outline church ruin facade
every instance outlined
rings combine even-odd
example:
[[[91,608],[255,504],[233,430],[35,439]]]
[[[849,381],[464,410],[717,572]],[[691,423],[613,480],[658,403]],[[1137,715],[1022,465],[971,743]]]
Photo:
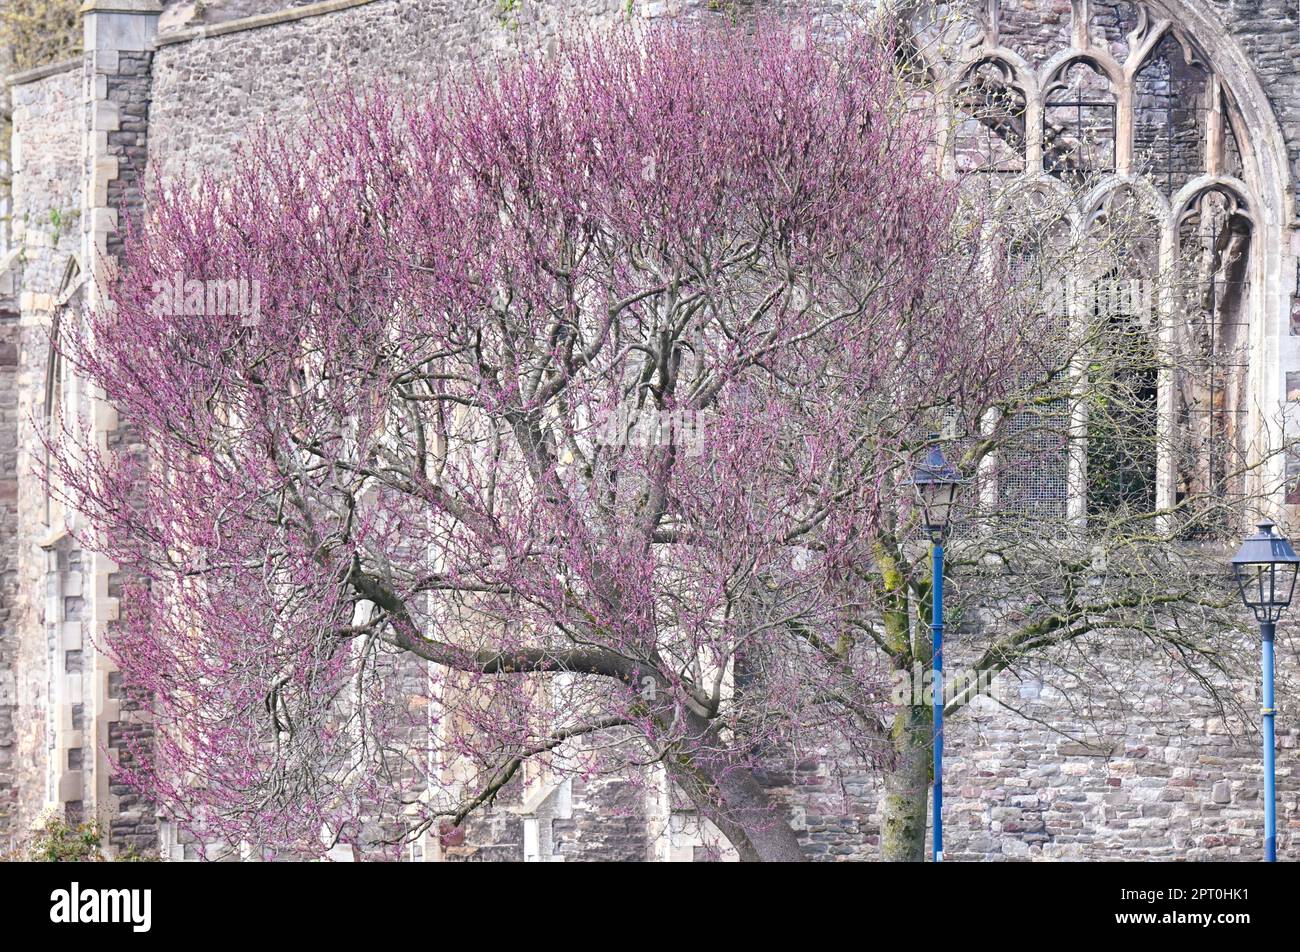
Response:
[[[78,57],[9,77],[14,118],[12,216],[0,269],[0,846],[14,842],[45,807],[104,821],[109,849],[151,851],[178,860],[194,854],[164,815],[112,777],[112,761],[151,729],[123,697],[119,675],[94,642],[118,615],[116,566],[77,544],[58,503],[38,477],[41,427],[69,412],[88,418],[103,447],[131,440],[112,408],[64,367],[49,346],[51,331],[87,306],[121,246],[120,225],[141,207],[144,176],[227,169],[255,124],[308,122],[317,97],[342,84],[388,81],[419,89],[473,59],[508,53],[515,43],[627,18],[738,16],[775,4],[694,0],[558,0],[423,2],[380,0],[182,2],[91,0],[83,6],[84,50]],[[1140,270],[1192,261],[1197,292],[1170,319],[1139,331],[1164,335],[1185,361],[1146,380],[1150,415],[1132,424],[1179,431],[1172,450],[1133,462],[1123,487],[1164,510],[1191,495],[1272,492],[1280,521],[1300,525],[1300,459],[1280,453],[1254,469],[1247,462],[1297,436],[1287,427],[1300,398],[1300,13],[1290,0],[979,0],[968,7],[913,2],[904,10],[953,126],[944,161],[952,171],[987,174],[1050,194],[1085,184],[1066,225],[1083,232],[1121,205],[1138,208],[1150,231]],[[1255,734],[1178,685],[1141,727],[1126,725],[1124,710],[1103,712],[1081,743],[1081,722],[1044,679],[1024,672],[1015,680],[1016,705],[987,705],[948,732],[951,859],[1254,858],[1261,819]],[[409,859],[688,860],[726,854],[705,823],[677,804],[665,782],[527,776],[451,838],[431,830],[406,848]],[[834,776],[812,761],[765,779],[789,809],[809,856],[831,860],[876,858],[883,791],[870,770]],[[1300,856],[1300,713],[1294,709],[1297,656],[1283,651],[1279,729],[1279,853]],[[1086,451],[1062,462],[1068,472],[1051,485],[1023,483],[1009,470],[997,492],[1054,502],[1076,519],[1113,504]],[[850,5],[828,2],[816,6],[829,23]]]

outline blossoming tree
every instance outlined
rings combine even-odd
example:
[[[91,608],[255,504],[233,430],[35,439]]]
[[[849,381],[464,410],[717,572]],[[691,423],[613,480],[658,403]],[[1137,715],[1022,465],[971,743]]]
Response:
[[[134,451],[97,449],[74,423],[53,437],[52,471],[96,546],[123,566],[123,611],[106,644],[157,730],[125,775],[205,842],[316,854],[338,840],[376,845],[424,828],[452,828],[534,762],[583,772],[661,769],[745,860],[801,859],[800,843],[754,771],[770,759],[830,748],[887,760],[891,656],[873,638],[898,593],[881,540],[906,538],[906,465],[941,412],[971,425],[1015,382],[1033,335],[1007,317],[1014,290],[934,163],[933,138],[880,39],[861,31],[828,43],[770,22],[752,30],[674,26],[591,37],[413,100],[379,92],[340,103],[312,136],[263,135],[233,177],[157,186],[101,307],[59,346],[129,422]],[[175,314],[179,287],[244,280],[258,288],[256,313]]]

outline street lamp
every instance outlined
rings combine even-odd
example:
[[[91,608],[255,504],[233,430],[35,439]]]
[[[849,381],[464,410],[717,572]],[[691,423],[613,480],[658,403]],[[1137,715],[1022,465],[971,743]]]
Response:
[[[1275,730],[1274,725],[1274,644],[1276,623],[1292,599],[1300,560],[1288,539],[1278,533],[1273,522],[1266,520],[1258,524],[1258,532],[1247,537],[1231,562],[1243,601],[1253,612],[1260,624],[1262,647],[1262,686],[1261,711],[1263,724],[1265,825],[1265,862],[1276,862]]]
[[[943,639],[943,541],[962,480],[958,471],[948,462],[938,443],[933,442],[923,461],[917,466],[911,480],[921,509],[922,519],[931,543],[933,678],[932,691],[934,744],[933,817],[932,861],[941,862],[943,858],[942,831],[942,774],[944,693],[942,651]]]

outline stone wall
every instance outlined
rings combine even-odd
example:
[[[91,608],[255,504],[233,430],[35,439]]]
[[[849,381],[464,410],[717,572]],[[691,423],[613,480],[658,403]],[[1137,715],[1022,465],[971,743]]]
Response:
[[[16,530],[2,550],[17,563],[15,658],[4,660],[16,690],[15,724],[19,799],[10,837],[20,835],[45,804],[60,808],[73,818],[99,819],[107,830],[107,845],[114,850],[151,848],[157,824],[153,808],[123,786],[110,783],[109,751],[120,758],[127,737],[148,737],[148,730],[110,686],[111,664],[93,647],[116,611],[114,568],[101,557],[82,550],[39,472],[43,449],[36,430],[61,414],[93,422],[96,437],[117,448],[130,445],[130,430],[117,428],[112,414],[74,374],[57,371],[50,349],[51,331],[80,320],[88,291],[108,259],[120,249],[119,225],[142,201],[152,53],[142,43],[131,44],[132,29],[88,29],[88,52],[70,64],[25,73],[11,84],[14,107],[14,270],[21,289],[15,399],[18,432]]]
[[[153,169],[170,172],[229,169],[238,146],[260,122],[296,128],[310,122],[319,100],[352,84],[367,86],[381,80],[403,89],[426,89],[442,70],[467,63],[470,57],[503,52],[534,41],[544,43],[559,30],[564,8],[576,23],[613,22],[627,5],[619,0],[584,0],[522,4],[526,29],[501,16],[496,2],[411,3],[394,0],[378,1],[322,15],[212,37],[187,39],[184,32],[161,37],[155,67],[150,156]]]
[[[95,279],[101,277],[107,261],[121,255],[123,226],[143,209],[152,91],[153,17],[125,16],[112,12],[88,13],[104,23],[89,31],[84,65],[89,146],[83,158],[85,180],[90,183],[85,203],[82,252]],[[120,677],[109,659],[87,646],[92,664],[88,665],[86,692],[92,704],[93,722],[86,725],[87,747],[82,759],[94,768],[87,773],[86,791],[107,831],[107,845],[112,851],[146,853],[158,846],[158,826],[155,806],[112,777],[113,762],[130,763],[134,750],[148,749],[153,729],[141,715],[138,704],[123,695]],[[117,617],[118,594],[124,581],[115,564],[89,551],[84,554],[86,599],[84,621],[91,640],[101,639]],[[129,455],[140,452],[139,441],[128,420],[123,422],[88,388],[76,398],[84,418],[93,422],[95,438],[115,453]]]
[[[164,11],[159,24],[160,34],[183,28],[204,25],[214,25],[244,18],[272,13],[290,8],[309,5],[317,0],[163,0]]]
[[[113,223],[138,206],[146,159],[149,172],[177,174],[228,170],[258,122],[296,128],[310,123],[316,103],[346,85],[385,81],[404,89],[426,88],[446,70],[550,42],[571,26],[610,24],[627,15],[627,0],[526,0],[511,10],[492,0],[382,0],[312,4],[290,0],[210,0],[201,13],[193,2],[168,2],[154,49],[129,50],[15,87],[15,240],[23,258],[8,262],[20,293],[13,308],[0,310],[0,844],[15,812],[29,818],[49,798],[76,805],[86,798],[112,797],[111,837],[115,846],[149,847],[153,834],[152,810],[121,787],[95,789],[91,768],[101,745],[117,749],[128,734],[145,730],[124,714],[87,724],[87,704],[113,710],[121,691],[79,638],[89,576],[74,545],[49,536],[43,489],[32,474],[37,446],[27,422],[42,412],[48,351],[45,335],[67,266],[83,237],[117,250]],[[1076,699],[1046,671],[1014,683],[1014,712],[983,702],[952,723],[948,736],[948,855],[963,859],[1121,857],[1254,858],[1259,842],[1259,754],[1249,725],[1227,718],[1187,684],[1172,684],[1082,717],[1072,707]],[[613,778],[571,783],[531,813],[521,812],[524,794],[513,788],[468,824],[465,841],[448,858],[521,859],[528,819],[546,823],[551,856],[625,858],[711,856],[705,846],[663,849],[645,793],[654,783]],[[874,859],[879,841],[879,777],[872,769],[808,758],[772,771],[765,781],[788,804],[809,853],[823,860]],[[1294,177],[1300,174],[1300,33],[1292,0],[1195,0],[1192,6],[1215,14],[1241,45],[1283,131]],[[1279,853],[1300,856],[1300,776],[1296,772],[1296,629],[1284,625],[1279,636],[1284,673],[1279,730]],[[1001,22],[1028,60],[1041,62],[1069,28],[1069,2],[1059,0],[1050,16],[1026,17],[1033,4],[1019,4]],[[633,0],[635,16],[728,14],[777,4]],[[1094,1],[1109,11],[1103,38],[1120,45],[1129,26],[1124,3]],[[1252,683],[1235,687],[1250,698]],[[847,5],[824,3],[830,14]]]
[[[18,648],[16,621],[20,591],[18,583],[17,549],[18,437],[18,370],[21,333],[16,299],[9,293],[0,298],[0,850],[6,846],[19,795],[19,780],[15,758],[17,698],[16,664]],[[14,275],[7,275],[11,292]]]
[[[0,448],[6,471],[13,467],[1,497],[7,502],[0,556],[5,565],[0,605],[0,712],[9,701],[11,715],[0,714],[0,771],[8,760],[10,789],[7,798],[0,788],[0,814],[14,809],[12,822],[0,817],[0,844],[8,847],[49,799],[51,778],[50,752],[55,726],[50,722],[52,634],[45,625],[47,555],[39,546],[48,537],[45,490],[35,471],[40,450],[32,422],[43,418],[51,319],[78,248],[80,235],[82,114],[80,69],[70,68],[12,87],[14,114],[14,246],[5,279],[18,283],[17,315],[6,315],[2,327],[4,346],[0,348],[0,415],[17,442],[11,454]]]
[[[1273,108],[1286,140],[1293,184],[1300,179],[1300,8],[1289,0],[1209,0],[1231,34],[1242,47]],[[1300,218],[1300,206],[1294,212]]]
[[[1254,857],[1259,845],[1259,753],[1249,726],[1222,718],[1211,701],[1178,684],[1157,695],[1158,709],[1138,713],[1133,707],[1154,702],[1146,695],[1081,718],[1068,691],[1052,687],[1050,672],[1013,685],[1018,715],[984,701],[954,721],[949,730],[947,852],[955,858]],[[182,31],[164,37],[156,58],[150,144],[151,168],[173,172],[229,169],[237,146],[260,121],[298,126],[308,121],[317,99],[348,83],[366,85],[380,79],[413,89],[432,83],[444,68],[550,41],[569,23],[609,23],[624,15],[624,1],[524,2],[516,23],[492,3],[401,3],[379,0],[336,12],[207,38]],[[790,805],[809,854],[824,860],[871,859],[878,853],[880,777],[873,770],[809,758],[772,771],[767,784]],[[1300,94],[1294,9],[1286,3],[1266,1],[1218,6],[1251,58],[1295,157],[1300,141]],[[554,849],[570,858],[607,852],[624,856],[655,851],[650,835],[617,830],[630,787],[611,782],[598,792],[609,799],[583,805],[592,792],[581,786],[571,791],[573,810],[549,821]],[[1069,38],[1069,4],[1062,2],[1005,6],[1001,29],[1030,62],[1043,62]],[[493,807],[471,820],[455,858],[520,858],[523,833],[518,791],[507,790]],[[1300,824],[1300,789],[1295,771],[1296,729],[1284,723],[1279,736],[1279,792],[1283,856],[1300,848],[1286,826]],[[1100,34],[1118,53],[1134,23],[1127,3],[1105,3]],[[706,4],[637,2],[637,15],[696,13]],[[1285,706],[1296,692],[1284,686],[1280,693]],[[1241,683],[1236,689],[1251,697],[1255,686]]]
[[[1112,680],[1123,689],[1110,697],[1069,684],[1048,666],[1000,680],[1002,704],[985,698],[946,722],[944,856],[953,860],[1257,860],[1262,850],[1262,761],[1257,723],[1230,717],[1187,676],[1164,681],[1165,669],[1113,649],[1092,661],[1097,681]],[[878,858],[881,784],[878,772],[851,761],[808,758],[776,768],[766,779],[773,792],[788,806],[806,853],[817,861],[864,861]],[[1279,644],[1293,647],[1278,654],[1278,710],[1292,713],[1277,720],[1278,854],[1284,859],[1300,858],[1300,730],[1294,714],[1300,707],[1300,625],[1279,628]],[[1248,710],[1257,706],[1258,686],[1244,681],[1229,687]],[[952,671],[962,663],[960,654],[949,660]]]

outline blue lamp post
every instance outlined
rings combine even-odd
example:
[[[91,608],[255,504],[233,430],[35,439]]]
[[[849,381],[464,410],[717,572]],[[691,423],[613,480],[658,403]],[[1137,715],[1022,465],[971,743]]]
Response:
[[[1292,599],[1300,560],[1288,539],[1278,533],[1273,522],[1266,520],[1258,524],[1258,532],[1247,537],[1231,562],[1243,601],[1253,612],[1260,625],[1262,646],[1262,682],[1261,709],[1263,728],[1265,829],[1265,862],[1276,862],[1275,730],[1274,725],[1274,646],[1276,622]]]
[[[923,523],[931,541],[933,678],[932,691],[934,748],[933,778],[933,832],[932,861],[941,862],[943,858],[942,827],[942,779],[944,691],[943,672],[943,596],[944,554],[943,541],[962,480],[957,470],[948,461],[936,442],[915,470],[912,481],[921,508]]]

